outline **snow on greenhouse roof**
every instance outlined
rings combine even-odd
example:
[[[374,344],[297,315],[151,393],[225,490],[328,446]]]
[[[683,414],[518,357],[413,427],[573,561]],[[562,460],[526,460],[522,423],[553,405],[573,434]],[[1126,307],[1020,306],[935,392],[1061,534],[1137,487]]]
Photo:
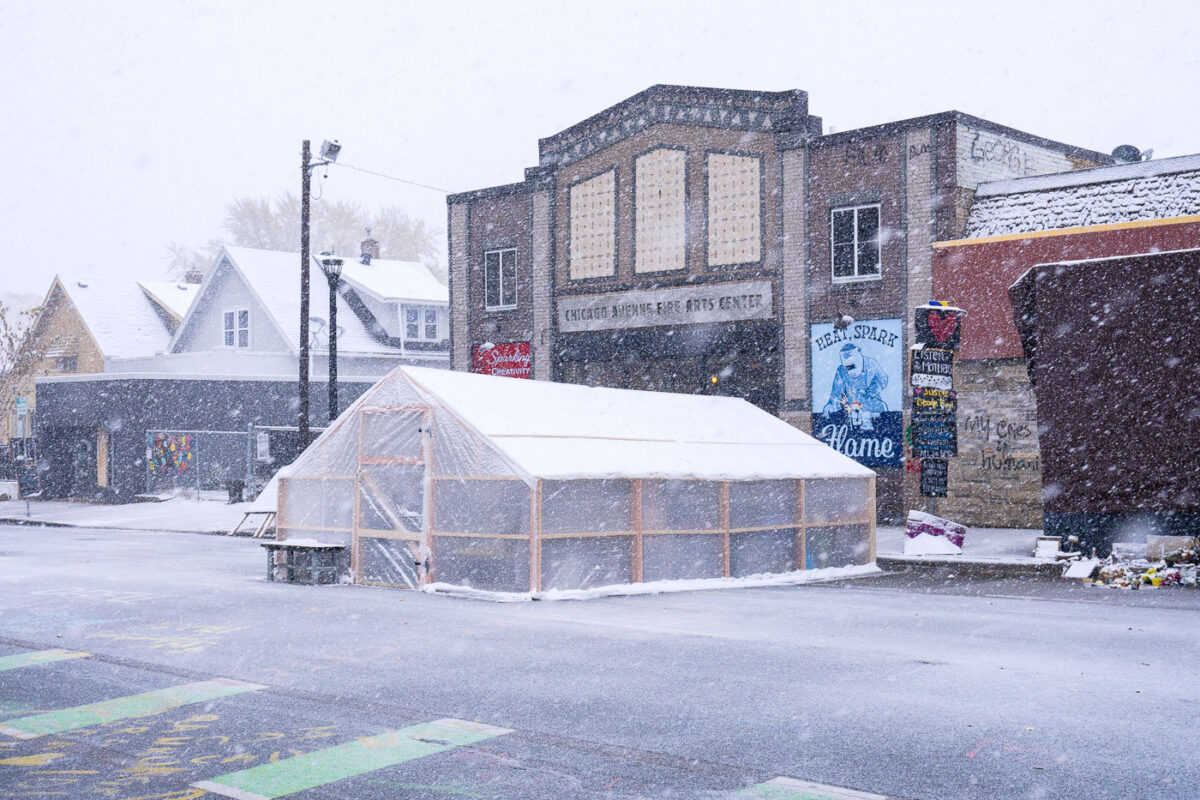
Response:
[[[402,366],[396,370],[478,432],[529,476],[548,479],[629,477],[726,480],[775,479],[803,477],[869,477],[875,473],[778,418],[739,398],[677,394],[592,387]]]
[[[279,330],[295,353],[299,351],[299,321],[300,271],[298,267],[299,256],[295,253],[226,246],[224,252],[274,320]],[[339,331],[337,341],[340,354],[381,354],[394,355],[400,352],[398,348],[380,342],[371,336],[361,319],[339,294],[337,316]],[[310,315],[325,320],[328,314],[328,293],[327,284],[318,262],[314,258],[310,275],[311,296]]]
[[[988,237],[1152,219],[1166,219],[1200,214],[1200,154],[1181,157],[1014,179],[979,185],[969,214],[966,238]]]
[[[138,281],[139,287],[154,301],[163,307],[179,321],[185,316],[192,302],[198,294],[199,285],[181,282],[161,281]]]
[[[105,358],[125,358],[151,356],[164,351],[170,338],[170,332],[136,281],[126,279],[99,279],[84,277],[59,275],[57,279]]]
[[[412,301],[426,303],[448,304],[448,288],[436,279],[427,267],[421,262],[372,259],[370,264],[363,264],[360,260],[346,259],[343,268],[342,279],[355,288],[367,292],[382,301]]]

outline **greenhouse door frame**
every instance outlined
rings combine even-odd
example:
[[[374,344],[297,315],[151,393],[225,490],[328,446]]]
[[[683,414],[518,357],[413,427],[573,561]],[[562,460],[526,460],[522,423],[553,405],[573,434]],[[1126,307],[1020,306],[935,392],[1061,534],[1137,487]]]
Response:
[[[409,404],[396,406],[368,406],[359,410],[353,509],[351,552],[351,577],[355,584],[362,583],[362,538],[391,538],[412,542],[408,532],[398,527],[392,531],[395,537],[362,536],[362,494],[364,490],[363,466],[398,465],[421,467],[422,471],[422,499],[421,530],[417,539],[417,589],[432,582],[433,547],[432,526],[432,442],[430,436],[434,410],[428,405]],[[419,456],[365,456],[364,449],[365,417],[372,414],[391,415],[406,412],[420,412],[421,451]],[[385,497],[376,497],[381,502],[387,502]]]

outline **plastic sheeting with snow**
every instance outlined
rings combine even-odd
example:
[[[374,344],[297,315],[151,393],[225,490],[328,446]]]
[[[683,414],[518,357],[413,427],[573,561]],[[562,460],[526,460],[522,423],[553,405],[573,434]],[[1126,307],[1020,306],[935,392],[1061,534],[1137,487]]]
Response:
[[[355,582],[408,587],[435,582],[503,592],[576,590],[627,583],[733,577],[865,564],[874,561],[874,473],[779,419],[740,399],[596,388],[400,366],[360,398],[278,478],[278,537],[315,539],[349,546]]]

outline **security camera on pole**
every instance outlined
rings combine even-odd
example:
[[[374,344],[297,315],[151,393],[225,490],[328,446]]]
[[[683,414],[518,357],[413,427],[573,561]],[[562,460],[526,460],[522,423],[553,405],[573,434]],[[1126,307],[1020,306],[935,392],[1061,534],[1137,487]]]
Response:
[[[961,321],[965,312],[944,302],[932,301],[915,309],[915,342],[910,353],[910,383],[913,394],[911,444],[913,455],[921,461],[921,495],[929,498],[929,512],[935,514],[935,498],[947,496],[948,458],[957,456],[957,396],[953,381],[953,361],[961,336]]]

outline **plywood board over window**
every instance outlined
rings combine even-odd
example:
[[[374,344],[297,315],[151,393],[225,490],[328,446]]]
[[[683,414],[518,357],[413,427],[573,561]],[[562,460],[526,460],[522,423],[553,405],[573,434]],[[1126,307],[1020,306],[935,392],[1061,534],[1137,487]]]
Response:
[[[635,162],[635,272],[645,273],[679,270],[685,268],[686,248],[686,208],[685,183],[686,153],[681,150],[661,148],[638,157]]]
[[[761,258],[761,174],[759,157],[710,153],[707,158],[708,192],[708,266],[723,266],[758,262]]]
[[[615,272],[615,200],[616,170],[610,170],[577,184],[570,189],[570,237],[569,274],[572,279],[581,279],[612,276]]]

